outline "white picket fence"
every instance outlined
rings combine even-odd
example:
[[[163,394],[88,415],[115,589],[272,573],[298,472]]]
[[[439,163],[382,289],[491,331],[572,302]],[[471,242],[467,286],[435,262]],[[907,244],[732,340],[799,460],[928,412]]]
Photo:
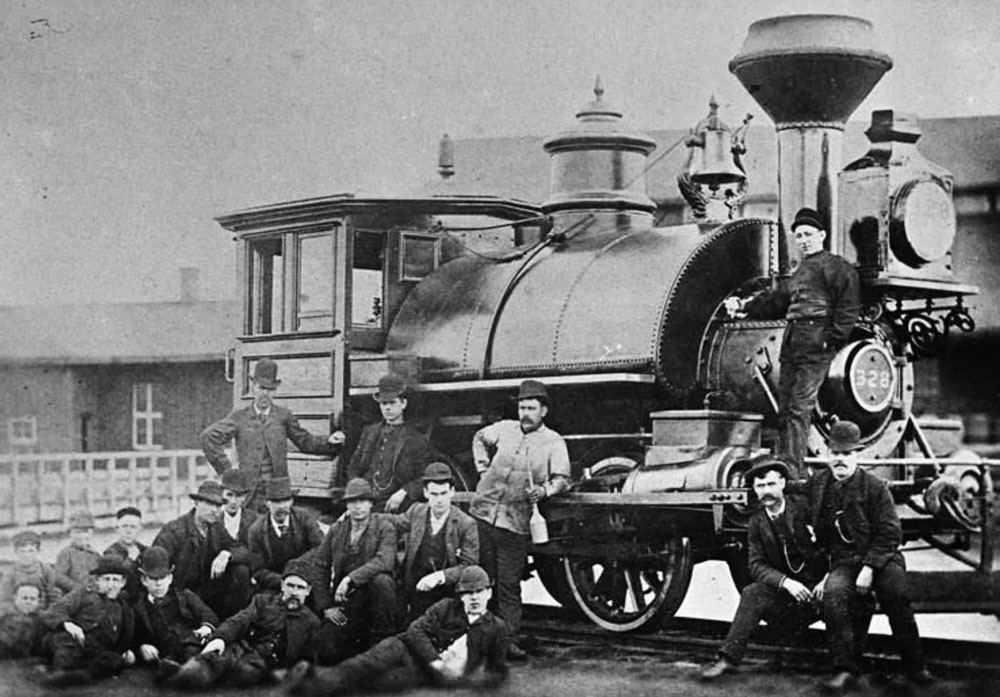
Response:
[[[115,512],[123,506],[136,506],[147,520],[168,520],[188,510],[191,504],[188,494],[196,490],[199,483],[215,475],[200,450],[162,450],[94,453],[59,453],[0,456],[0,528],[51,523],[65,524],[72,513],[88,510],[99,520],[103,518],[113,524]]]

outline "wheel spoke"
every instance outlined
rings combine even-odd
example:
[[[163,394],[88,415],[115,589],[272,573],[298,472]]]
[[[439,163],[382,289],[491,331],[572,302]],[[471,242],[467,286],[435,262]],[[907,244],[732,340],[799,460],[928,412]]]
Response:
[[[629,593],[633,600],[633,605],[636,612],[642,612],[646,609],[647,605],[643,588],[642,578],[640,572],[634,568],[630,568],[625,573],[625,578],[629,589]]]

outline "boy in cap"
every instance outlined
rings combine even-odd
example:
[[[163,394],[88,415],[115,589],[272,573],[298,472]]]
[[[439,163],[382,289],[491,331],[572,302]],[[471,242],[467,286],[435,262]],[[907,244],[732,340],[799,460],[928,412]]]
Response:
[[[321,544],[324,538],[317,522],[307,511],[293,507],[293,491],[288,477],[269,479],[264,486],[267,514],[259,517],[248,531],[249,549],[253,575],[259,590],[280,590],[283,570],[288,562],[303,555]]]
[[[22,582],[16,587],[12,603],[8,606],[0,609],[0,659],[21,658],[39,654],[42,625],[39,614],[42,590],[30,582]]]
[[[813,593],[813,588],[824,577],[826,562],[815,541],[807,502],[801,497],[786,496],[785,489],[790,473],[788,466],[778,459],[766,455],[754,464],[744,477],[745,484],[753,490],[760,505],[751,518],[748,529],[749,567],[753,581],[742,590],[738,607],[730,629],[719,651],[719,658],[701,672],[702,680],[713,680],[735,668],[742,660],[748,641],[762,619],[766,619],[769,627],[786,635],[803,630],[820,618],[820,606]]]
[[[244,687],[255,685],[268,679],[273,669],[290,667],[299,660],[312,660],[316,633],[321,621],[304,604],[311,590],[308,564],[296,561],[289,564],[283,574],[280,593],[256,594],[247,607],[221,624],[213,633],[199,655],[187,661],[168,684],[185,689],[203,688],[222,678]]]
[[[405,536],[405,554],[400,582],[401,597],[408,605],[408,616],[411,621],[424,614],[427,609],[438,601],[454,595],[454,586],[463,568],[479,562],[479,538],[475,520],[452,503],[455,491],[452,469],[442,461],[427,465],[422,478],[424,503],[416,503],[405,512],[392,517],[398,535]]]
[[[18,587],[24,584],[35,585],[40,591],[40,609],[44,610],[61,595],[54,569],[50,564],[43,562],[38,558],[41,544],[41,537],[35,531],[21,531],[13,537],[13,545],[16,559],[13,564],[0,572],[0,609],[7,611],[14,600]]]
[[[507,677],[508,632],[504,622],[488,611],[488,603],[492,592],[488,575],[481,567],[473,565],[463,569],[455,586],[457,597],[447,598],[433,605],[403,633],[385,639],[364,653],[330,668],[315,669],[304,663],[297,664],[287,679],[291,694],[310,696],[345,694],[361,691],[395,691],[431,685],[478,687],[500,685]]]
[[[189,494],[194,506],[188,513],[166,523],[154,539],[153,545],[165,549],[173,566],[173,586],[180,589],[186,588],[200,594],[210,578],[210,566],[211,562],[208,536],[210,526],[217,518],[223,502],[222,487],[216,482],[210,480],[201,483],[196,491]]]
[[[406,383],[400,376],[390,374],[381,378],[374,399],[378,403],[383,420],[365,427],[347,469],[348,478],[364,478],[373,489],[375,509],[379,511],[400,512],[419,499],[422,487],[421,475],[425,466],[438,458],[424,434],[405,422],[405,411],[408,404]]]
[[[76,588],[82,587],[89,583],[91,570],[97,566],[102,555],[91,545],[94,526],[94,516],[88,511],[82,511],[70,516],[69,520],[70,544],[58,553],[54,567],[58,584],[63,591],[68,592]]]
[[[123,507],[116,514],[118,539],[105,549],[104,554],[117,556],[124,561],[129,570],[129,574],[126,580],[125,597],[131,603],[141,595],[142,588],[137,567],[139,556],[148,547],[137,539],[138,535],[142,528],[142,514],[136,507]]]
[[[54,603],[41,617],[45,627],[50,630],[44,641],[46,650],[50,654],[53,671],[42,681],[48,686],[63,686],[84,684],[117,674],[127,665],[134,663],[134,653],[130,650],[134,627],[134,614],[120,596],[128,570],[119,558],[105,555],[91,571],[93,584],[78,588]]]
[[[873,592],[889,620],[893,635],[899,645],[903,668],[911,682],[922,686],[934,681],[924,662],[919,632],[907,591],[905,561],[899,549],[902,539],[901,523],[886,482],[858,467],[857,451],[861,448],[859,427],[850,421],[839,421],[832,426],[829,445],[831,453],[828,468],[816,473],[809,482],[814,526],[819,544],[829,556],[830,571],[813,591],[821,601],[835,674],[825,685],[831,691],[844,691],[856,687],[862,666],[860,660],[871,617]]]
[[[247,605],[253,593],[252,580],[252,560],[249,548],[249,530],[258,517],[255,512],[243,507],[251,491],[246,473],[239,470],[229,470],[222,475],[222,488],[224,500],[220,516],[209,525],[209,553],[211,557],[210,578],[202,597],[224,619],[236,613]]]
[[[206,603],[190,590],[172,588],[173,575],[167,551],[154,545],[144,551],[138,563],[144,594],[135,602],[136,628],[134,645],[138,647],[138,655],[144,661],[157,666],[154,682],[160,682],[174,674],[186,660],[199,653],[208,638],[219,623],[218,617]]]
[[[259,484],[273,477],[287,477],[287,440],[291,440],[301,452],[320,455],[335,455],[339,453],[344,440],[344,434],[338,430],[327,437],[315,435],[301,427],[291,410],[274,403],[272,396],[281,382],[277,377],[278,367],[276,362],[265,357],[256,362],[251,380],[252,405],[234,410],[223,419],[209,426],[201,433],[201,442],[206,458],[220,476],[235,467],[224,450],[235,439],[239,469],[245,472],[254,492],[248,506],[259,510]]]
[[[802,259],[788,282],[780,287],[745,300],[737,297],[726,298],[725,306],[731,316],[748,316],[755,319],[787,319],[779,357],[781,365],[778,389],[779,417],[779,454],[789,462],[796,480],[806,475],[804,464],[812,415],[820,388],[835,355],[848,341],[860,314],[860,283],[857,270],[844,259],[825,250],[823,245],[827,235],[825,224],[819,213],[811,208],[802,208],[797,212],[790,230],[802,253]]]
[[[320,632],[318,658],[325,663],[334,663],[363,650],[376,641],[395,633],[398,629],[396,588],[393,574],[396,558],[397,542],[396,529],[387,516],[372,513],[374,495],[368,482],[356,477],[348,482],[343,498],[347,508],[346,515],[333,524],[313,557],[316,599],[316,606],[323,614],[324,622]]]

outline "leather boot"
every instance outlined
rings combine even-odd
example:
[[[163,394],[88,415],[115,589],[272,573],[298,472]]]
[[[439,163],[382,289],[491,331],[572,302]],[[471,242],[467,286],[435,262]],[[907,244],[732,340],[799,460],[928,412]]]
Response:
[[[712,681],[722,676],[722,675],[735,669],[735,665],[729,659],[724,656],[720,656],[718,660],[703,669],[700,675],[701,679],[707,681]]]

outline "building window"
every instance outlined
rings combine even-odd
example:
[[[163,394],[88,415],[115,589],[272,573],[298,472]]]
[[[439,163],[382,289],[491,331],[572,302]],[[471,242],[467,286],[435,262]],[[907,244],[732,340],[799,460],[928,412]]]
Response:
[[[135,383],[133,387],[133,448],[139,450],[147,450],[160,449],[164,448],[163,425],[163,413],[155,409],[160,397],[160,386],[154,383]]]
[[[37,425],[36,417],[20,417],[8,419],[8,441],[11,451],[17,453],[25,453],[33,451],[38,442]]]

